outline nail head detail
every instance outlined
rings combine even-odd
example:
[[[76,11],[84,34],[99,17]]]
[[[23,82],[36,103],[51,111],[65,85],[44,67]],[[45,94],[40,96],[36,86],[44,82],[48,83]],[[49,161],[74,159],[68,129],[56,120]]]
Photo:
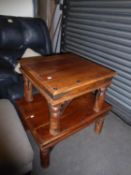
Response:
[[[76,83],[80,83],[82,81],[78,80],[77,79]]]
[[[48,76],[47,79],[50,80],[52,79],[52,76]]]

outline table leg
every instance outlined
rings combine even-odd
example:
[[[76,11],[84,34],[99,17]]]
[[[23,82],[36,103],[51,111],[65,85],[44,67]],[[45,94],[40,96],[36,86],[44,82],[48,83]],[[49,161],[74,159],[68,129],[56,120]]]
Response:
[[[105,98],[105,93],[107,88],[105,87],[101,88],[100,88],[97,93],[96,96],[95,105],[94,106],[94,110],[95,112],[99,112],[101,109],[103,105]]]
[[[24,95],[25,99],[27,102],[31,102],[33,100],[32,91],[32,84],[25,76],[24,79]]]
[[[102,130],[104,122],[104,117],[97,119],[95,123],[95,132],[98,134],[100,134]]]
[[[60,123],[61,109],[61,105],[53,106],[49,104],[50,118],[50,133],[51,135],[55,135],[59,134],[60,130]]]
[[[60,133],[60,118],[61,116],[64,112],[67,107],[71,101],[72,100],[68,101],[67,101],[61,104],[53,106],[54,105],[49,104],[50,118],[50,134],[55,136],[56,135]]]
[[[41,164],[44,168],[48,168],[50,164],[50,153],[53,148],[54,147],[51,147],[47,148],[40,148],[40,154]]]

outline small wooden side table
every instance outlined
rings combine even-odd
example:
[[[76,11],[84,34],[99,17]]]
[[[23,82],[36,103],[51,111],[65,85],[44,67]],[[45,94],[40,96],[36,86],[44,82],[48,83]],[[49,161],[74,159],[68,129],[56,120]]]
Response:
[[[113,71],[74,54],[69,53],[58,55],[25,59],[21,61],[21,70],[23,74],[25,82],[24,85],[24,97],[26,98],[16,101],[22,117],[23,123],[28,127],[40,146],[41,157],[42,165],[46,168],[49,164],[49,153],[52,148],[60,141],[92,123],[95,122],[95,130],[98,134],[101,132],[104,120],[104,115],[111,109],[110,105],[104,102],[105,94],[107,88],[111,83],[112,78],[117,74]],[[41,93],[33,97],[32,94],[32,85],[36,87],[39,91]]]

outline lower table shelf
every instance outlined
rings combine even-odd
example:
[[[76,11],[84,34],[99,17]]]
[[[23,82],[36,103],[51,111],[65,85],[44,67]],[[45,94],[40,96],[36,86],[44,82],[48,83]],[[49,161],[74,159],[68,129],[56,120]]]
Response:
[[[42,162],[44,166],[48,166],[46,165],[50,163],[46,160],[49,159],[46,154],[45,151],[46,149],[48,153],[51,147],[52,147],[62,140],[76,132],[86,127],[90,124],[97,121],[98,119],[103,118],[106,113],[111,109],[111,105],[105,102],[102,108],[99,112],[95,112],[93,109],[94,104],[95,100],[95,96],[91,93],[88,94],[80,97],[73,100],[70,104],[66,109],[61,117],[61,131],[59,135],[53,136],[49,133],[49,115],[48,106],[46,101],[42,95],[38,94],[34,96],[34,100],[30,103],[25,101],[24,98],[20,100],[16,100],[18,101],[16,103],[20,112],[23,123],[31,132],[38,144],[40,148],[43,155],[43,160],[46,162]]]

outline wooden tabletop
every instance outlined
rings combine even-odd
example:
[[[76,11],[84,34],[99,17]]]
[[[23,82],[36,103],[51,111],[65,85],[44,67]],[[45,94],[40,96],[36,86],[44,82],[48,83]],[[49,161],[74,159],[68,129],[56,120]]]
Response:
[[[29,75],[33,80],[38,82],[38,80],[41,87],[42,87],[53,96],[68,92],[75,89],[83,87],[86,85],[100,81],[108,78],[112,78],[116,73],[112,70],[88,60],[81,57],[77,55],[71,53],[68,53],[64,54],[49,56],[43,56],[25,59],[20,60],[21,65],[21,69]]]

